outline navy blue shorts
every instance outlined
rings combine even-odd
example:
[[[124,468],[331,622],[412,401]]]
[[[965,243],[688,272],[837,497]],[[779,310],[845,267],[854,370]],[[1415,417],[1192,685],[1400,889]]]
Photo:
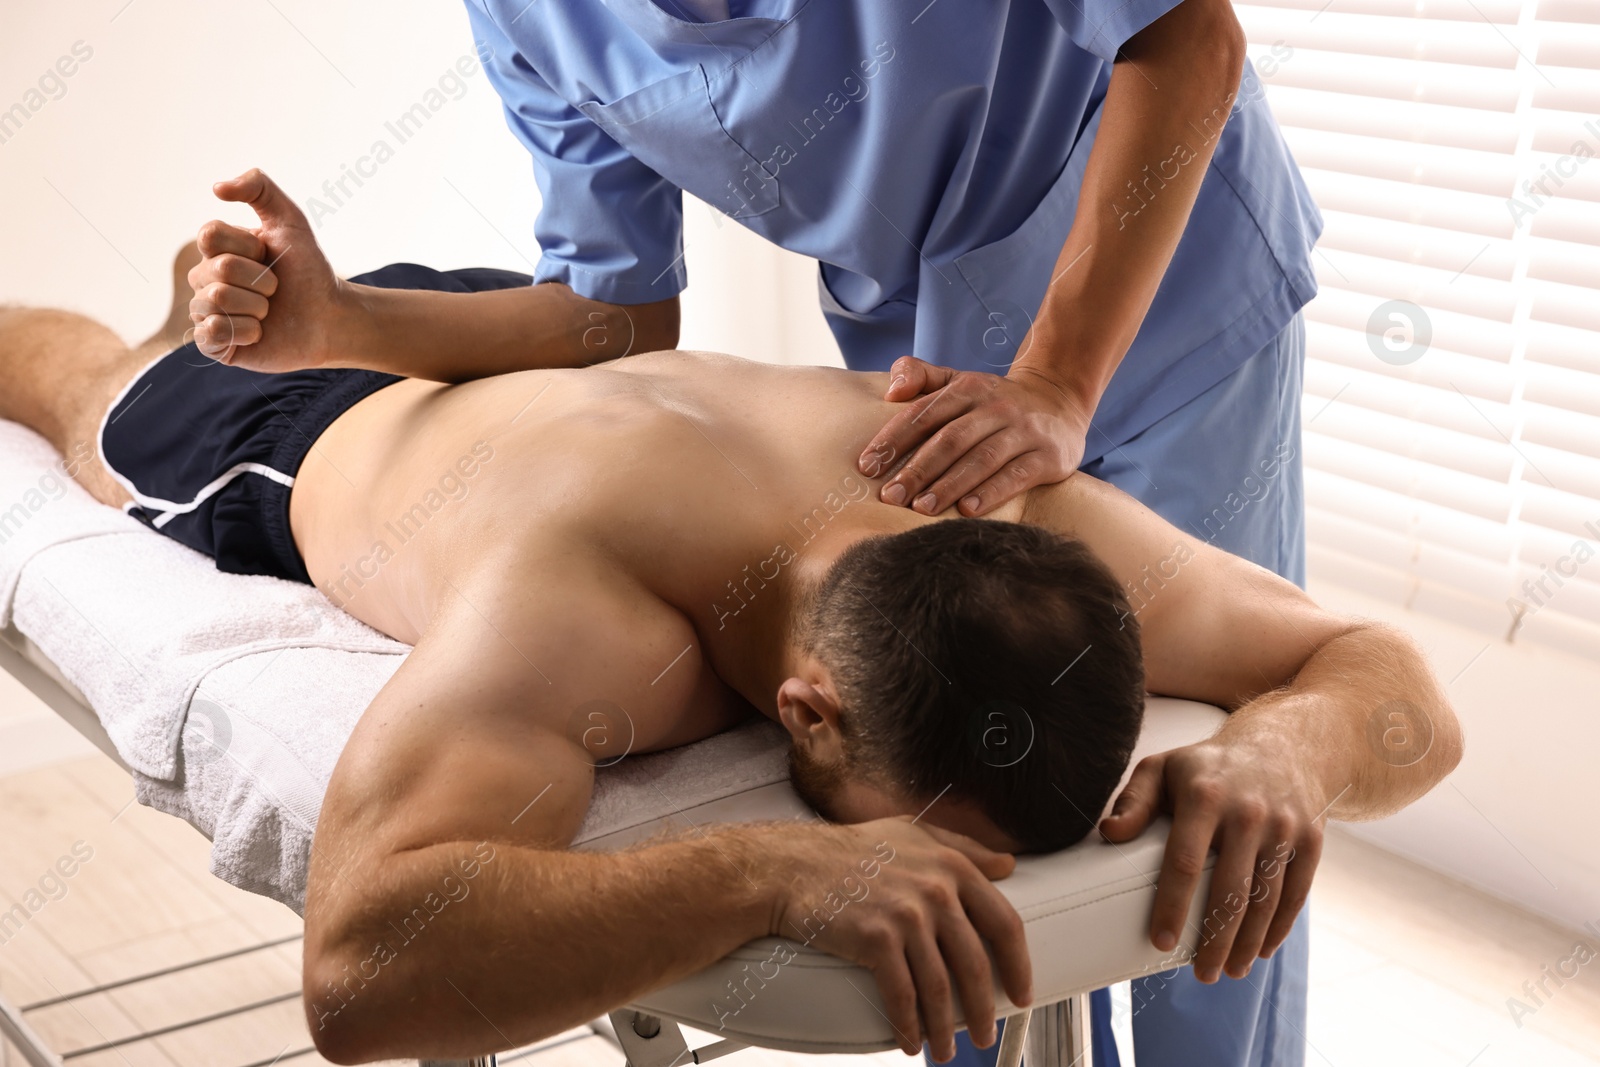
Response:
[[[311,583],[293,539],[289,516],[290,491],[301,463],[320,434],[355,403],[401,378],[395,375],[354,369],[308,370],[269,374],[218,364],[189,343],[156,361],[130,382],[108,410],[100,433],[100,454],[108,470],[134,497],[126,510],[144,524],[211,557],[224,572],[272,576]],[[529,286],[531,276],[497,269],[436,270],[402,262],[350,279],[383,288],[468,292]]]

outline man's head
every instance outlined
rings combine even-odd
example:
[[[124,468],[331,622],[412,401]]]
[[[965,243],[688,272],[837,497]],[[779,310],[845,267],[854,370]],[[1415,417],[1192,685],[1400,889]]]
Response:
[[[928,810],[927,820],[1013,850],[1048,851],[1077,841],[1091,829],[1129,761],[1144,715],[1144,678],[1137,624],[1117,581],[1083,544],[1026,524],[953,518],[857,542],[844,551],[823,577],[797,622],[804,665],[779,691],[779,713],[793,740],[791,776],[800,795],[826,816],[844,822]]]

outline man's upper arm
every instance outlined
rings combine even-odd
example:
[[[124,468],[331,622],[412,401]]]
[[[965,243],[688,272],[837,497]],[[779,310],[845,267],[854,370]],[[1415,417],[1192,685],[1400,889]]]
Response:
[[[1141,628],[1148,691],[1155,694],[1194,699],[1233,709],[1265,691],[1287,684],[1321,644],[1349,628],[1348,622],[1321,609],[1298,587],[1262,567],[1203,542],[1173,526],[1138,501],[1110,485],[1079,472],[1040,502],[1039,513],[1046,525],[1081,540],[1109,566],[1127,593],[1131,612]]]
[[[380,872],[400,854],[444,844],[489,842],[538,849],[567,848],[585,817],[592,789],[596,723],[575,723],[573,712],[598,699],[624,699],[646,666],[628,658],[633,644],[617,639],[627,619],[638,618],[641,595],[601,563],[570,559],[563,574],[515,563],[443,585],[441,605],[412,652],[362,716],[335,768],[316,831],[306,905],[322,928],[336,928],[388,891]],[[599,723],[626,744],[631,723]]]
[[[614,304],[639,304],[669,299],[688,285],[682,257],[682,191],[629,153],[547,84],[488,13],[483,0],[466,0],[470,21],[486,74],[503,102],[508,125],[531,154],[542,199],[535,232],[542,250],[535,281],[561,281],[582,297]]]

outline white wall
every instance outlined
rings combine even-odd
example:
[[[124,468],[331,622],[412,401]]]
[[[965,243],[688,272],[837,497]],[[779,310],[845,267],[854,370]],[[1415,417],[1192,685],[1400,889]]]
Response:
[[[444,268],[481,264],[529,271],[539,256],[532,229],[539,199],[526,153],[505,127],[497,98],[480,70],[409,140],[399,145],[383,125],[416,103],[474,49],[460,0],[404,0],[331,5],[300,0],[223,4],[184,0],[100,0],[69,5],[7,0],[0,46],[0,111],[19,103],[43,103],[0,148],[0,301],[73,307],[103,318],[131,340],[147,335],[165,318],[171,253],[209,217],[249,223],[249,210],[213,200],[210,183],[259,164],[303,204],[314,195],[333,205],[322,189],[384,137],[396,151],[371,179],[319,221],[318,235],[338,271],[352,273],[402,259]],[[771,359],[838,361],[814,298],[789,305],[779,292],[814,286],[812,265],[768,246],[700,204],[686,206],[686,259],[695,284],[686,296],[683,344]],[[45,74],[80,41],[93,55],[50,93],[28,96]]]
[[[0,300],[74,307],[99,316],[133,340],[151,331],[165,317],[171,252],[208,217],[248,221],[249,212],[213,201],[209,183],[259,164],[302,201],[370,148],[386,120],[411,106],[472,46],[463,9],[452,0],[327,5],[300,0],[223,4],[193,0],[98,0],[69,5],[8,0],[0,49],[0,110],[24,99],[39,76],[82,40],[94,54],[0,149]],[[1491,645],[1451,688],[1468,730],[1468,758],[1453,780],[1401,816],[1363,831],[1380,843],[1570,923],[1600,918],[1600,872],[1590,782],[1600,750],[1600,680],[1594,665],[1527,646]],[[440,266],[488,265],[528,270],[538,255],[531,228],[539,199],[525,155],[504,126],[495,95],[480,73],[318,231],[336,267],[348,274],[402,258]],[[777,251],[699,204],[686,208],[686,253],[693,285],[686,295],[683,344],[787,362],[839,362],[817,308],[813,265]],[[1316,591],[1339,609],[1394,618],[1421,634],[1440,673],[1451,679],[1488,638],[1317,585]]]

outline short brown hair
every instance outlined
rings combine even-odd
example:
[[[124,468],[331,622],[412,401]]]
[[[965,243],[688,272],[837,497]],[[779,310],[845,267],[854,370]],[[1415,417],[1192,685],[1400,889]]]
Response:
[[[1082,543],[1033,526],[975,519],[948,519],[898,534],[869,537],[846,550],[826,574],[810,607],[806,643],[832,673],[841,701],[847,772],[911,798],[931,801],[943,791],[977,805],[996,825],[1030,851],[1053,851],[1083,838],[1094,825],[1129,761],[1142,724],[1145,678],[1137,623],[1120,586],[1106,566]]]

